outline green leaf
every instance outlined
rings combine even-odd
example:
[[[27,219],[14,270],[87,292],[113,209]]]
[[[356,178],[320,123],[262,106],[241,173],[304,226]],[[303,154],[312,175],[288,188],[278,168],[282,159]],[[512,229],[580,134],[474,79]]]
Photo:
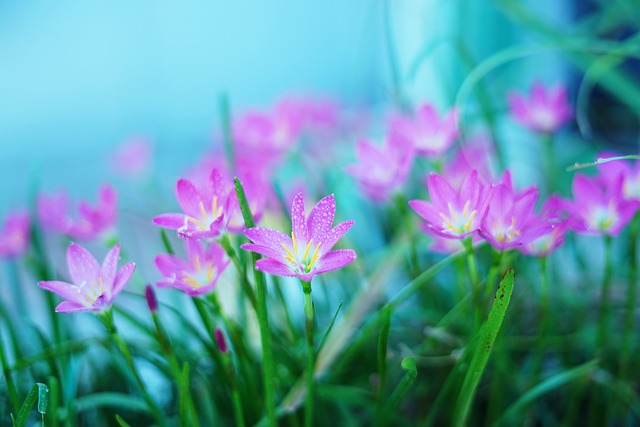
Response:
[[[165,230],[166,229],[160,229],[160,235],[164,246],[167,253],[171,255],[175,255],[175,252],[168,236]]]
[[[116,421],[120,427],[131,427],[120,415],[116,414],[115,417]]]
[[[323,347],[332,329],[343,304],[343,301],[341,301],[336,311],[333,316],[331,321],[321,341],[317,351],[319,353]]]
[[[475,350],[474,355],[464,379],[461,391],[458,397],[454,412],[454,426],[464,426],[466,422],[476,390],[490,356],[495,340],[503,322],[513,290],[515,275],[513,269],[509,269],[504,275],[500,283],[491,309],[487,320],[479,332],[480,339],[477,343],[475,347],[469,347]]]
[[[401,362],[401,368],[406,371],[405,375],[393,392],[384,407],[381,413],[376,420],[376,426],[380,426],[384,425],[386,421],[393,413],[417,378],[417,370],[414,358],[412,357],[406,357]]]
[[[22,427],[26,426],[27,419],[35,403],[37,402],[37,411],[45,415],[48,402],[48,389],[46,385],[42,383],[36,383],[29,392],[22,405],[14,422],[14,426],[18,427]]]

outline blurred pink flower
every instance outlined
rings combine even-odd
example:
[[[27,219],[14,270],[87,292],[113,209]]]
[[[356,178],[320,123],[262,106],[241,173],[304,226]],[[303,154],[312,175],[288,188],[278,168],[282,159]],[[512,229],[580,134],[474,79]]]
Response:
[[[564,243],[566,233],[568,229],[568,223],[567,219],[562,217],[562,201],[558,196],[552,195],[546,201],[542,208],[541,217],[544,218],[553,225],[553,229],[549,232],[518,248],[522,253],[539,257],[546,256]]]
[[[411,146],[403,139],[389,135],[382,147],[365,140],[358,141],[356,147],[357,164],[348,166],[345,170],[355,177],[365,194],[374,201],[386,201],[393,192],[399,190],[409,174],[413,159],[413,152]]]
[[[455,151],[452,159],[443,165],[442,174],[454,189],[459,189],[462,183],[470,170],[474,169],[478,171],[478,178],[482,184],[487,184],[493,182],[495,178],[491,168],[491,161],[494,154],[493,145],[490,140],[482,136],[478,136],[464,140]]]
[[[532,85],[529,98],[514,92],[508,94],[508,101],[512,117],[523,126],[533,131],[543,133],[552,133],[558,130],[561,126],[572,118],[572,111],[567,99],[567,94],[566,87],[562,85],[557,85],[547,90],[542,83],[537,82]]]
[[[415,112],[414,116],[410,118],[402,116],[397,116],[391,119],[390,126],[390,131],[397,134],[411,142],[417,154],[432,157],[437,157],[442,155],[451,147],[458,135],[458,111],[453,107],[443,118],[439,117],[438,113],[432,105],[428,104],[424,104]]]
[[[131,262],[127,263],[118,271],[117,270],[120,248],[119,244],[113,247],[106,256],[101,267],[91,253],[78,244],[73,243],[68,247],[67,256],[68,268],[72,283],[57,281],[39,281],[39,286],[46,290],[56,293],[66,299],[56,307],[56,312],[68,312],[89,311],[100,312],[109,308],[115,298],[122,290],[135,270],[135,264]]]
[[[336,208],[334,196],[330,195],[321,199],[306,217],[302,193],[298,193],[293,201],[291,218],[292,224],[291,237],[275,229],[257,227],[246,229],[245,234],[253,243],[242,244],[242,249],[258,253],[266,257],[256,261],[255,269],[274,275],[295,277],[308,282],[317,275],[342,268],[356,259],[356,253],[349,249],[330,250],[338,241],[355,223],[350,219],[332,227],[335,215]]]
[[[538,195],[538,190],[534,187],[530,187],[518,193],[514,189],[509,171],[507,170],[499,182],[494,186],[491,199],[482,221],[479,233],[485,239],[495,248],[502,251],[524,245],[552,231],[553,225],[544,218],[537,217],[533,211]]]
[[[631,219],[637,210],[640,202],[636,200],[626,200],[622,191],[623,179],[622,175],[612,182],[607,182],[599,176],[591,177],[581,174],[575,174],[572,185],[573,200],[565,200],[563,206],[570,215],[569,220],[570,228],[579,233],[616,236]]]
[[[608,186],[613,186],[620,178],[622,181],[622,193],[625,200],[640,200],[640,163],[636,160],[632,161],[622,160],[617,160],[599,164],[598,168],[601,176]],[[597,159],[620,156],[619,154],[610,152],[604,152],[597,155]]]
[[[202,239],[215,238],[226,230],[227,223],[233,211],[237,206],[237,200],[230,184],[224,182],[221,174],[217,169],[213,169],[203,186],[198,187],[186,179],[179,179],[176,186],[176,192],[179,204],[185,213],[171,213],[159,215],[153,218],[153,222],[160,227],[177,230],[179,237],[185,239]]]
[[[37,205],[40,221],[44,227],[66,234],[75,239],[82,240],[92,240],[105,235],[114,228],[117,220],[117,192],[108,183],[100,188],[98,198],[98,203],[94,206],[85,201],[81,201],[78,206],[78,218],[72,218],[68,213],[68,195],[63,191],[51,196],[45,195],[39,195]]]
[[[114,170],[126,176],[135,177],[143,175],[150,170],[153,151],[153,147],[146,139],[138,137],[127,141],[116,149],[111,159],[111,165]]]
[[[0,258],[10,258],[17,257],[26,252],[29,246],[30,238],[30,219],[28,213],[24,212],[14,212],[6,216],[3,229],[0,232]]]
[[[478,231],[487,208],[491,197],[492,187],[483,185],[479,180],[477,171],[473,170],[468,173],[459,191],[454,189],[444,177],[435,173],[431,173],[428,178],[428,190],[431,202],[420,200],[412,200],[408,203],[416,213],[426,220],[425,229],[446,238],[461,239]]]
[[[209,243],[205,251],[201,242],[190,240],[185,242],[187,256],[186,260],[171,254],[160,254],[155,257],[155,265],[164,278],[156,283],[158,287],[172,287],[185,292],[191,296],[195,296],[210,292],[215,286],[218,280],[230,262],[225,255],[224,249],[215,242]]]

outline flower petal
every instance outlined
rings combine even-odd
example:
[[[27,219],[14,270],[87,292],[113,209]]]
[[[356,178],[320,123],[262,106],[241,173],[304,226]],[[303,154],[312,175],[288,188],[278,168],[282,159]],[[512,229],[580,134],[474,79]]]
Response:
[[[356,253],[352,250],[348,249],[338,249],[329,252],[322,257],[318,262],[318,266],[313,270],[317,274],[323,273],[339,269],[354,261],[357,257]]]
[[[101,267],[91,253],[78,244],[72,243],[69,247],[67,253],[67,259],[70,276],[71,276],[73,283],[80,287],[87,283],[97,279],[101,274]]]
[[[108,298],[110,302],[120,293],[129,280],[135,269],[135,263],[129,262],[124,265],[118,272],[112,287],[110,297]]]
[[[321,243],[320,253],[325,253],[331,249],[337,242],[354,224],[354,220],[347,220],[337,225],[327,233],[319,239],[319,243]]]
[[[292,247],[292,242],[291,237],[277,230],[268,228],[258,227],[253,227],[245,231],[245,235],[256,244],[269,247],[277,251],[282,250],[282,246]]]
[[[58,305],[55,309],[56,312],[65,312],[69,313],[70,312],[93,311],[97,311],[99,310],[92,307],[83,305],[69,301],[64,301]]]
[[[244,250],[245,250],[257,253],[264,256],[278,260],[282,262],[286,261],[285,260],[284,255],[282,247],[279,251],[274,248],[269,247],[261,245],[250,243],[246,243],[240,246]]]
[[[427,186],[428,186],[429,195],[434,206],[438,210],[448,212],[448,203],[455,203],[458,199],[458,195],[457,193],[444,177],[435,173],[431,173],[428,178]]]
[[[257,261],[255,265],[255,268],[260,271],[271,274],[281,276],[292,277],[297,275],[286,265],[276,260],[269,258],[264,258]]]
[[[307,228],[310,234],[310,238],[314,240],[314,242],[319,242],[324,239],[324,237],[331,229],[334,220],[336,208],[335,199],[333,194],[325,197],[319,201],[310,213],[307,222]]]
[[[306,245],[309,240],[307,225],[305,215],[304,201],[303,194],[300,192],[295,195],[292,205],[291,219],[292,223],[292,233],[296,240],[298,245],[302,246]]]
[[[184,226],[186,218],[186,216],[182,214],[175,214],[172,213],[168,214],[164,214],[157,216],[152,219],[153,223],[161,227],[169,229],[174,229],[176,230]]]
[[[207,204],[202,199],[200,192],[191,181],[184,179],[179,179],[177,183],[176,190],[178,201],[181,207],[186,214],[198,218],[202,217],[202,213],[201,211]]]
[[[103,262],[102,267],[102,277],[105,285],[112,286],[115,279],[119,257],[120,249],[120,244],[117,244],[108,252]]]
[[[37,284],[42,288],[55,293],[59,295],[66,300],[72,301],[81,304],[86,301],[81,295],[80,288],[72,284],[66,282],[58,281],[41,281]]]

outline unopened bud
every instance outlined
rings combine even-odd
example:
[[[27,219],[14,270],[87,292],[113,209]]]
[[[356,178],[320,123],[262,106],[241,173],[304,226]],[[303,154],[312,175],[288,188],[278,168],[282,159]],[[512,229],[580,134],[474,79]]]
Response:
[[[216,342],[219,350],[222,353],[227,353],[228,349],[226,340],[225,336],[223,332],[220,328],[216,328],[214,333]]]
[[[152,313],[155,313],[158,309],[158,304],[155,292],[152,286],[151,285],[147,285],[145,289],[145,294],[149,309]]]

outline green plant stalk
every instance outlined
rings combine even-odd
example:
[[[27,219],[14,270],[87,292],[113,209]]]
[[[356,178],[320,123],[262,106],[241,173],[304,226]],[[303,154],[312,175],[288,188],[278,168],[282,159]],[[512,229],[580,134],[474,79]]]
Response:
[[[542,367],[545,349],[545,347],[542,343],[549,324],[549,314],[551,313],[550,300],[550,293],[548,272],[547,265],[547,257],[545,255],[539,259],[540,263],[540,281],[541,285],[540,304],[540,318],[536,351],[534,358],[532,373],[533,371],[531,386],[533,386],[539,382],[542,374]]]
[[[613,268],[613,251],[612,244],[613,240],[611,236],[604,236],[605,250],[605,261],[601,295],[601,305],[598,326],[597,339],[596,343],[597,347],[596,352],[605,352],[608,344],[609,321],[611,308],[611,288]]]
[[[497,290],[494,301],[487,320],[481,329],[479,334],[481,339],[475,347],[475,351],[468,370],[465,376],[462,387],[455,406],[454,415],[454,421],[453,425],[459,427],[466,425],[474,395],[485,368],[490,356],[495,340],[503,322],[509,303],[512,294],[515,278],[513,269],[509,269],[505,273]]]
[[[639,235],[640,219],[640,215],[636,214],[630,226],[629,259],[629,275],[626,293],[626,304],[623,323],[623,335],[620,359],[620,373],[619,377],[624,380],[628,378],[629,372],[630,359],[632,351],[634,332],[634,316],[636,307],[638,271],[637,264],[637,248]]]
[[[382,309],[382,312],[380,322],[380,332],[378,340],[377,358],[377,362],[379,382],[377,389],[377,397],[378,413],[382,408],[384,403],[383,400],[384,391],[386,383],[386,362],[388,342],[392,308],[387,306]]]
[[[157,312],[152,312],[152,317],[156,331],[157,336],[162,349],[168,362],[176,383],[179,385],[181,381],[182,374],[179,362],[174,352],[164,328],[161,323]],[[189,387],[184,390],[179,386],[179,390],[181,394],[180,400],[185,402],[189,416],[185,419],[181,419],[181,425],[188,427],[189,426],[200,426],[197,413]]]
[[[254,278],[256,287],[257,307],[257,313],[260,330],[263,360],[263,374],[265,405],[267,414],[268,422],[271,427],[276,427],[277,423],[275,407],[275,386],[274,382],[275,374],[271,338],[271,331],[269,327],[269,323],[267,305],[267,300],[266,279],[263,273],[254,268]],[[234,182],[235,189],[246,227],[250,228],[255,226],[255,222],[248,203],[241,182],[236,176]],[[252,266],[261,257],[252,251]]]
[[[124,358],[132,373],[143,397],[157,424],[161,427],[166,426],[165,417],[162,412],[146,389],[145,385],[137,370],[131,353],[127,345],[118,333],[113,317],[113,310],[110,308],[96,316],[103,322],[111,338]]]
[[[3,372],[7,386],[7,388],[11,405],[16,412],[20,409],[20,405],[19,400],[17,389],[12,376],[11,370],[8,364],[7,357],[5,353],[5,346],[0,345],[0,362],[2,365]],[[2,338],[0,333],[0,342],[3,342]]]
[[[314,307],[311,295],[312,290],[310,282],[301,280],[305,301],[304,309],[306,326],[307,348],[306,386],[305,412],[304,423],[305,427],[311,427],[313,423],[314,397],[314,367],[315,361],[314,338]]]
[[[467,265],[469,276],[473,305],[473,325],[472,336],[477,331],[481,322],[482,302],[480,288],[480,282],[475,254],[471,237],[467,237],[462,241],[466,251],[467,259]]]
[[[554,141],[554,135],[551,133],[543,133],[541,136],[544,154],[542,169],[545,173],[544,180],[547,194],[551,194],[555,190],[553,187],[556,180],[555,168]]]
[[[244,292],[250,300],[252,306],[256,311],[257,307],[257,300],[256,296],[247,279],[246,269],[244,267],[231,243],[231,242],[227,233],[226,233],[220,238],[219,242],[224,249],[227,254],[232,261],[238,272],[240,276],[240,282],[242,286]]]
[[[383,426],[388,418],[400,403],[415,381],[417,377],[417,370],[414,358],[412,357],[407,357],[402,360],[401,365],[403,370],[407,371],[404,377],[392,393],[381,414],[377,417],[375,425],[379,427]]]

